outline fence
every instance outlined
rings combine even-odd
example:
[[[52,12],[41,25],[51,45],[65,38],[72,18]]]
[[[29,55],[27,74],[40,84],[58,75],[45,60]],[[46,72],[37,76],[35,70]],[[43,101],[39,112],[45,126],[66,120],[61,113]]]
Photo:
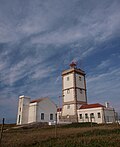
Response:
[[[1,147],[2,138],[4,125],[5,119],[3,117],[1,126],[0,139],[0,145]]]

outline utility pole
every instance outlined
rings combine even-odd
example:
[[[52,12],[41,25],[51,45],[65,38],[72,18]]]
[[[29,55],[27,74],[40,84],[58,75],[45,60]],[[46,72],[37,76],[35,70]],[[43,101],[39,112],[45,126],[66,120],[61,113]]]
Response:
[[[1,127],[0,140],[0,147],[1,147],[2,138],[4,125],[5,119],[6,118],[3,118]]]
[[[58,99],[58,107],[59,115],[58,119],[59,117],[58,121],[60,121],[60,106],[61,108],[60,104],[60,100],[61,96],[59,96]]]
[[[58,119],[59,117],[58,121],[60,121],[61,115],[60,116],[61,106],[61,98],[65,97],[64,96],[64,95],[60,96],[58,98],[58,109],[59,115]]]

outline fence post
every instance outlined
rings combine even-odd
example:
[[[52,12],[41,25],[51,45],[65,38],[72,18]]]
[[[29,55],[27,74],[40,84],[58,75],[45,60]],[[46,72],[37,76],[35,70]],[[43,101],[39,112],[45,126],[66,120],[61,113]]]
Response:
[[[117,128],[119,125],[119,117],[117,113],[117,120],[116,118]]]
[[[57,136],[57,112],[55,115],[55,120],[56,118],[55,123],[55,139]]]
[[[91,128],[92,126],[92,117],[90,116]]]
[[[5,118],[3,118],[1,127],[0,138],[0,147],[1,145],[2,140],[3,130],[4,126]]]

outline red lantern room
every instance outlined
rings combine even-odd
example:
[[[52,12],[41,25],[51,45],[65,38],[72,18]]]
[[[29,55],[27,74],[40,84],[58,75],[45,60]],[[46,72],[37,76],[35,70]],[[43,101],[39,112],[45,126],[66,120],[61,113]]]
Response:
[[[70,68],[75,68],[76,67],[76,63],[74,62],[73,61],[70,65]]]

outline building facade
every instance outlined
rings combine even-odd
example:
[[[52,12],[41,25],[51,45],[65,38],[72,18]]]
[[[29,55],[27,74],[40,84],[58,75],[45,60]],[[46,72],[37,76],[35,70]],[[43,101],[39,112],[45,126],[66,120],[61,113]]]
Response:
[[[96,104],[89,104],[83,105],[79,108],[78,113],[78,122],[92,122],[100,124],[103,123],[114,123],[115,121],[115,112],[113,108],[102,105],[98,103],[94,103]]]
[[[19,99],[18,110],[17,121],[17,125],[26,124],[36,122],[54,122],[56,119],[56,113],[57,109],[55,104],[48,98],[42,98],[35,100],[31,101],[29,97],[24,96],[20,96]]]
[[[87,90],[86,85],[85,72],[82,70],[77,68],[75,63],[73,61],[70,65],[70,69],[66,70],[62,72],[62,88],[63,102],[62,109],[58,109],[57,115],[58,113],[58,118],[59,122],[63,122],[61,121],[68,122],[86,122],[105,123],[111,123],[115,122],[115,112],[113,108],[109,107],[109,105],[107,102],[105,106],[98,103],[96,104],[88,104],[87,101]]]
[[[116,113],[112,107],[111,108],[107,102],[105,106],[98,103],[94,104],[88,104],[87,99],[87,90],[86,85],[85,72],[82,70],[77,68],[75,63],[71,63],[70,65],[70,69],[64,70],[62,73],[62,108],[58,108],[58,112],[56,105],[48,98],[43,98],[35,100],[32,100],[28,97],[24,96],[20,96],[19,99],[18,109],[17,122],[18,125],[31,123],[36,122],[47,122],[54,123],[56,120],[56,113],[57,115],[57,121],[58,123],[63,122],[85,122],[106,123],[114,123],[115,121],[115,115]]]

